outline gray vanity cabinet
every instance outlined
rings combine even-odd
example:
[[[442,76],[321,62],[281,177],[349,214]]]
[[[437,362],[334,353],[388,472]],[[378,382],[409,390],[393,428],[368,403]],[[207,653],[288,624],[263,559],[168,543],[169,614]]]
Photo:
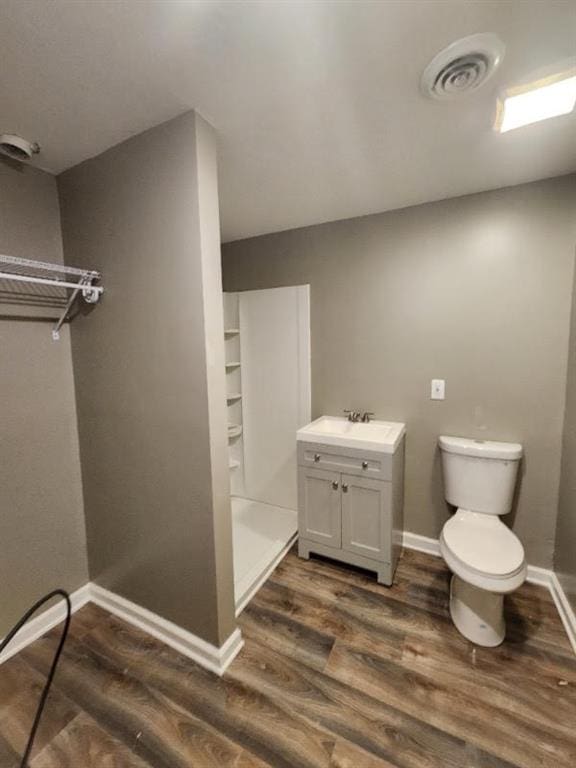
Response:
[[[401,549],[403,517],[404,438],[393,455],[307,443],[298,443],[299,529],[299,556],[306,558],[315,553],[374,571],[378,574],[378,582],[391,585]]]
[[[348,475],[342,475],[341,533],[343,550],[381,561],[387,561],[390,548],[392,503],[391,483],[382,482]]]
[[[299,508],[303,511],[299,518],[299,534],[312,541],[329,546],[337,548],[341,547],[341,518],[340,477],[339,473],[324,470],[306,469],[303,474],[299,486]]]

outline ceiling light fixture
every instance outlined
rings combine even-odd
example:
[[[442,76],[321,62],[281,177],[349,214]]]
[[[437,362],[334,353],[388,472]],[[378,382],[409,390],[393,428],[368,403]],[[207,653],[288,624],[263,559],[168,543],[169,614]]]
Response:
[[[31,142],[15,134],[0,134],[0,153],[9,156],[10,158],[22,161],[30,158],[35,154],[40,153],[40,146],[35,142]]]
[[[558,75],[507,91],[503,99],[499,100],[495,128],[502,133],[533,123],[572,112],[576,104],[576,72]]]

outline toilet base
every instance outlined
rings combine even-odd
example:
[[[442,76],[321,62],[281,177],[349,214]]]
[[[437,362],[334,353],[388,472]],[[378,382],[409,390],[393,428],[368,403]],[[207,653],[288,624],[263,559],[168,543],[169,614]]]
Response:
[[[503,595],[487,591],[474,586],[453,575],[450,590],[450,611],[451,617],[456,627],[461,634],[476,645],[487,647],[494,647],[500,645],[505,637],[505,625],[503,611]]]

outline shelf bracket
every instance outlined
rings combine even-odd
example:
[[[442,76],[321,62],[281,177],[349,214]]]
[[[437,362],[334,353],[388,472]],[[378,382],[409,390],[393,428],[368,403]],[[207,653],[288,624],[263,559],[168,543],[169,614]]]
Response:
[[[87,303],[95,303],[99,297],[99,291],[92,286],[88,277],[80,279],[80,281],[72,291],[65,307],[60,317],[52,331],[52,339],[57,342],[60,338],[60,330],[63,324],[67,319],[71,308],[76,300],[77,295],[81,292]]]

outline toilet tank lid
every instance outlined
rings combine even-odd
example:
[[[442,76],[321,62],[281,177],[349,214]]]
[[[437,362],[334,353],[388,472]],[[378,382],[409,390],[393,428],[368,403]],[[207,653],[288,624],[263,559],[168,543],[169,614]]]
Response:
[[[442,450],[451,453],[476,457],[507,460],[519,460],[522,455],[522,446],[517,443],[500,442],[458,437],[446,436],[439,436],[439,445]]]

